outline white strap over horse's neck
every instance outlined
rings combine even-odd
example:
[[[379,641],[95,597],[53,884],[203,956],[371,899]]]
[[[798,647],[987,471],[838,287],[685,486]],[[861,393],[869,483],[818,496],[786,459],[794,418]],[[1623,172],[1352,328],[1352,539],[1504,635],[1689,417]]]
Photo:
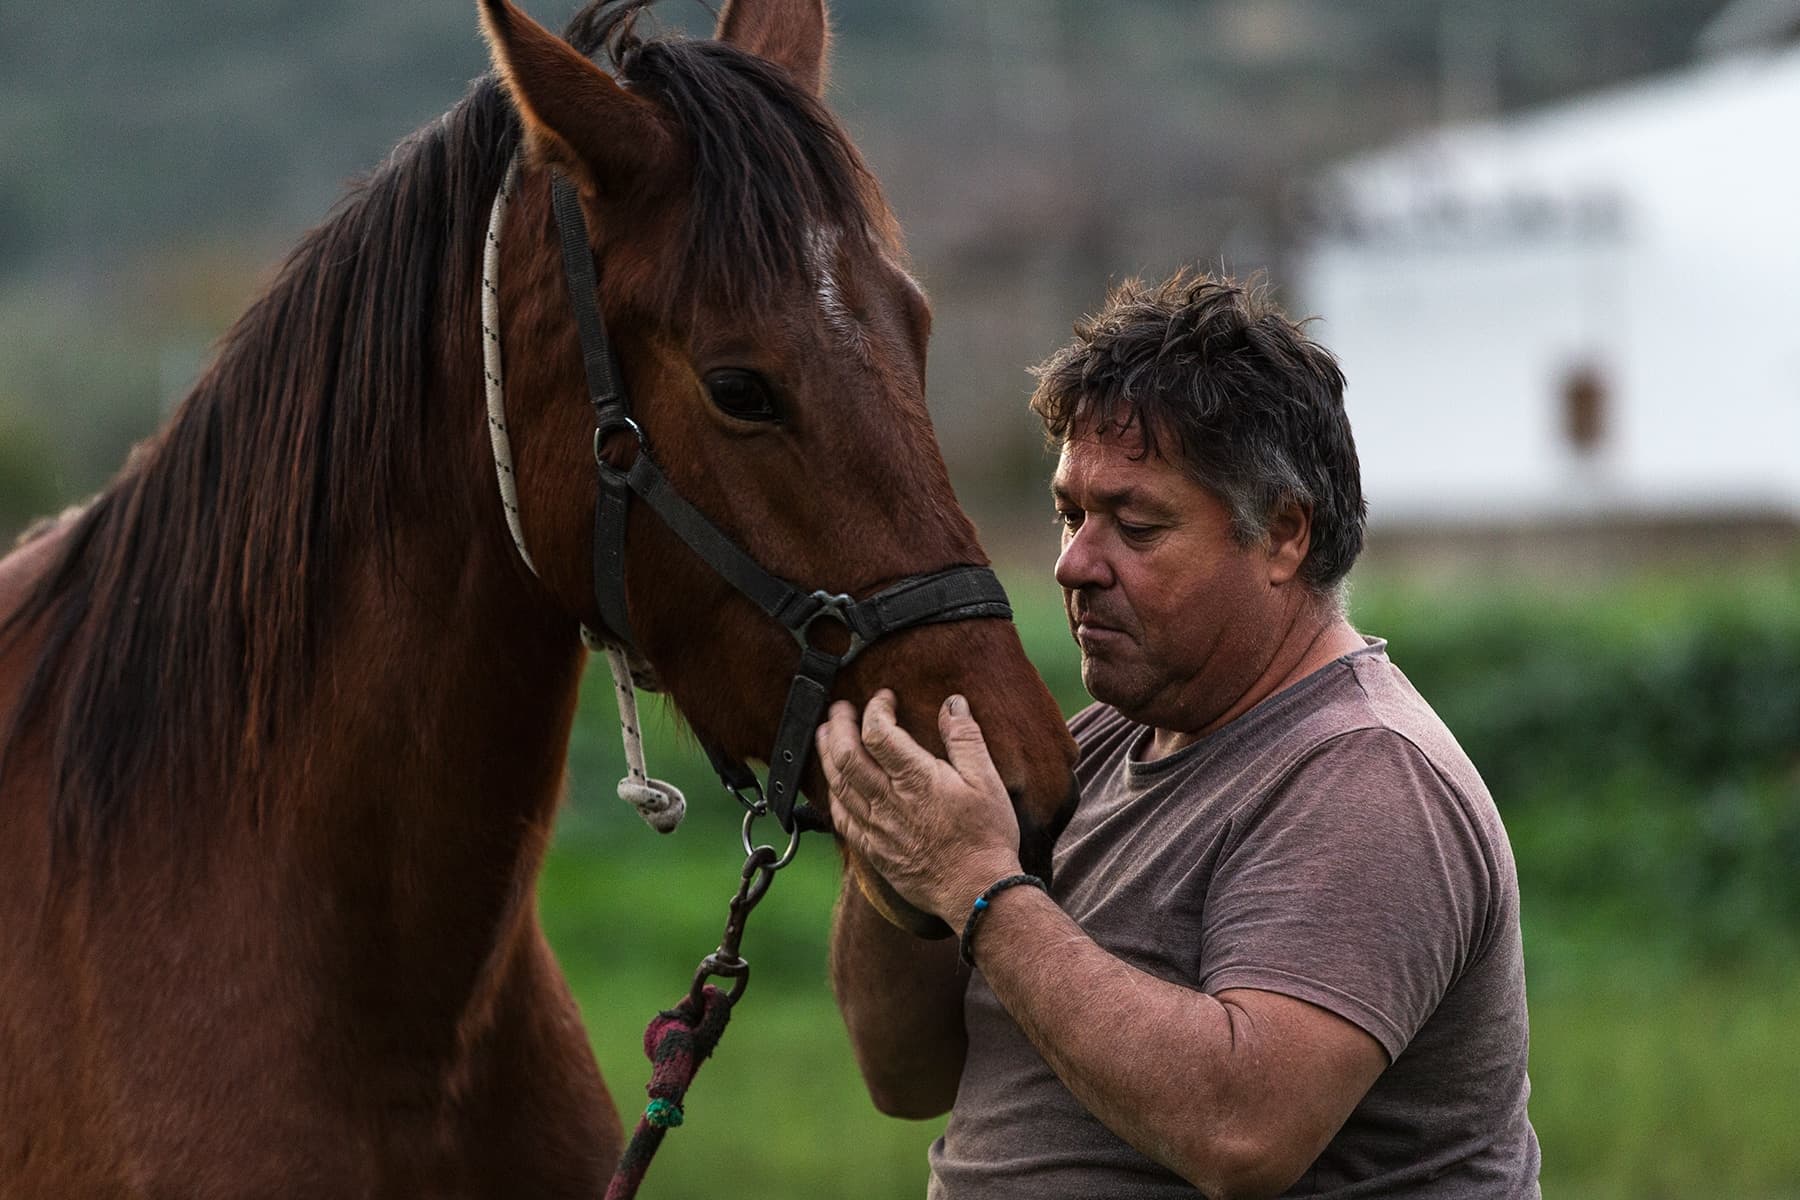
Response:
[[[481,312],[487,416],[499,489],[507,525],[520,557],[535,576],[539,573],[525,543],[505,410],[499,315],[499,247],[506,214],[517,182],[520,167],[516,155],[508,166],[492,207],[483,255]],[[588,649],[605,651],[618,703],[627,774],[617,785],[620,798],[632,804],[647,823],[661,833],[673,832],[685,813],[686,801],[676,786],[647,776],[635,691],[625,653],[620,647],[602,641],[584,625],[581,638]]]

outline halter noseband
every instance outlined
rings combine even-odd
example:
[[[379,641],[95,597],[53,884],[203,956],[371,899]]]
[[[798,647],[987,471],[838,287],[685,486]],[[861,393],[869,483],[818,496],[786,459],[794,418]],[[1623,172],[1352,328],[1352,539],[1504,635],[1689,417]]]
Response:
[[[801,651],[770,755],[767,795],[748,766],[704,737],[701,742],[724,786],[750,810],[748,819],[769,811],[791,837],[800,828],[829,828],[828,817],[798,803],[800,781],[837,673],[868,645],[889,634],[919,625],[971,619],[1013,617],[1004,589],[990,568],[965,564],[903,580],[861,600],[826,590],[804,590],[768,572],[683,496],[655,463],[644,431],[634,422],[622,375],[599,308],[596,266],[578,193],[566,177],[553,173],[553,211],[559,235],[566,283],[579,335],[588,390],[595,417],[594,451],[599,480],[593,538],[593,584],[596,601],[610,636],[635,650],[625,595],[625,536],[631,498],[637,496],[713,571],[793,635]],[[628,430],[639,444],[636,459],[627,470],[614,469],[600,454],[606,438]],[[810,632],[819,621],[836,621],[849,632],[848,647],[838,654],[812,644]],[[516,523],[516,501],[510,501],[508,515],[523,554],[522,534]],[[503,494],[511,480],[502,472]]]

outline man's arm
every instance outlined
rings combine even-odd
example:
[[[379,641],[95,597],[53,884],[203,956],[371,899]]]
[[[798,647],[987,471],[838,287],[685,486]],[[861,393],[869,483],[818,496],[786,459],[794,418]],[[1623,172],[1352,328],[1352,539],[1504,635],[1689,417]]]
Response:
[[[926,941],[892,925],[865,899],[852,874],[846,870],[843,892],[834,916],[831,946],[831,980],[863,1077],[877,1109],[890,1116],[920,1119],[940,1115],[951,1107],[957,1091],[966,1045],[962,1006],[967,974],[959,962],[954,941]]]
[[[1304,1172],[1387,1064],[1376,1039],[1350,1022],[1291,997],[1243,988],[1211,996],[1149,976],[1105,952],[1040,891],[1016,887],[995,897],[975,940],[975,958],[999,999],[1072,1093],[1109,1129],[1214,1197],[1279,1194]],[[950,761],[938,760],[913,742],[894,722],[892,696],[880,692],[866,708],[860,728],[849,705],[835,705],[819,740],[840,831],[908,900],[961,928],[973,898],[995,880],[1018,871],[1016,822],[973,719],[954,696],[939,719]]]
[[[980,927],[975,958],[1000,1001],[1074,1096],[1113,1132],[1213,1197],[1277,1196],[1295,1182],[1320,1153],[1388,1063],[1379,1042],[1355,1025],[1300,1000],[1260,990],[1236,989],[1211,996],[1148,975],[1104,951],[1042,892],[1018,887],[997,896]]]

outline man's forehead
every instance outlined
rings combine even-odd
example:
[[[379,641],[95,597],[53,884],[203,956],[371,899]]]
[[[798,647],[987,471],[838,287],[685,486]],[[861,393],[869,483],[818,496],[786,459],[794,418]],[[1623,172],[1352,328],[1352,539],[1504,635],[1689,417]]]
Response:
[[[1102,465],[1140,468],[1149,473],[1164,471],[1181,472],[1181,467],[1163,455],[1166,438],[1146,439],[1138,420],[1099,422],[1090,419],[1072,425],[1062,443],[1059,457],[1058,474],[1077,463],[1088,469]]]
[[[1118,447],[1136,454],[1142,454],[1146,444],[1142,416],[1134,410],[1117,408],[1097,410],[1090,407],[1069,424],[1065,443],[1093,443]]]
[[[1064,441],[1052,482],[1052,492],[1059,497],[1071,497],[1078,491],[1084,503],[1091,507],[1103,506],[1150,505],[1165,507],[1178,502],[1193,484],[1182,470],[1159,455],[1147,453],[1140,438],[1101,434],[1071,437]]]

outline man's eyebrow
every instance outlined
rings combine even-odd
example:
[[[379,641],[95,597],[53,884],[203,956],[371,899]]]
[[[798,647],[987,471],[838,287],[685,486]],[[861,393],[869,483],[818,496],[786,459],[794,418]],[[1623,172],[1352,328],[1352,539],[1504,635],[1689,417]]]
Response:
[[[1138,488],[1128,486],[1114,489],[1094,489],[1091,493],[1095,502],[1107,510],[1115,510],[1128,507],[1139,509],[1158,515],[1172,515],[1173,511],[1170,506],[1150,493]],[[1071,501],[1070,491],[1059,482],[1053,480],[1051,487],[1053,499],[1064,502]]]

